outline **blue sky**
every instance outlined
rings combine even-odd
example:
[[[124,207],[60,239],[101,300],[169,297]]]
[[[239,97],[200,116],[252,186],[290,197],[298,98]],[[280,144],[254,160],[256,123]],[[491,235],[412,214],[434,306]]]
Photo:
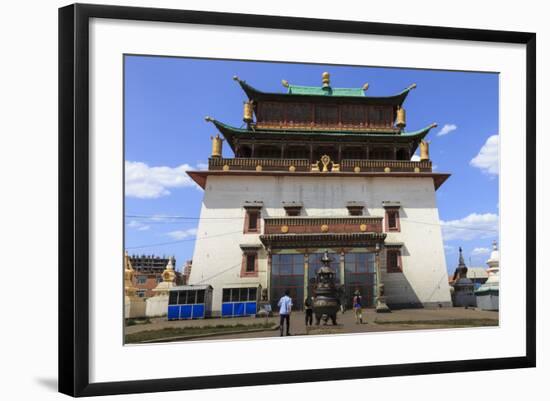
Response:
[[[437,171],[453,174],[436,192],[444,238],[448,272],[454,271],[458,258],[458,246],[463,246],[466,263],[472,266],[484,266],[492,241],[498,237],[498,74],[386,68],[194,59],[159,57],[125,56],[125,158],[126,162],[125,239],[129,253],[164,255],[175,255],[178,270],[193,253],[195,232],[201,207],[202,191],[184,174],[186,170],[204,168],[211,150],[210,136],[216,133],[214,127],[203,120],[208,115],[234,126],[242,126],[242,103],[247,98],[231,77],[237,75],[260,90],[277,92],[285,90],[280,83],[283,78],[296,85],[320,85],[322,71],[331,72],[331,85],[335,87],[360,87],[366,82],[370,84],[367,95],[382,96],[396,94],[414,82],[418,87],[410,93],[404,105],[407,112],[407,129],[412,131],[436,122],[440,125],[429,134],[431,158]],[[224,145],[224,155],[231,155],[230,149]]]

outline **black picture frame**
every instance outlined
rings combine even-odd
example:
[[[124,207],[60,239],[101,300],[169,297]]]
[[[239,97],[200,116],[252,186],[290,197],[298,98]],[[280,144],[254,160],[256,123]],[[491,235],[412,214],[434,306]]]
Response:
[[[59,391],[72,396],[88,396],[228,387],[413,375],[535,367],[536,363],[536,251],[536,184],[535,171],[536,72],[536,34],[532,33],[426,26],[257,15],[98,5],[74,4],[59,9]],[[526,355],[519,357],[340,368],[143,380],[115,382],[90,383],[89,376],[89,226],[89,115],[89,70],[89,20],[94,17],[98,18],[279,29],[475,41],[523,44],[526,48],[526,153],[526,267]]]

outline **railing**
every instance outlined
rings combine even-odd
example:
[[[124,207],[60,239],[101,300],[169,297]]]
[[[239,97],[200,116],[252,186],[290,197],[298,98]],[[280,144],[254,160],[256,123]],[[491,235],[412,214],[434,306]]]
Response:
[[[306,159],[284,159],[262,158],[209,158],[209,170],[266,171],[283,171],[300,172],[319,171],[314,166],[319,166]],[[353,172],[357,173],[364,172],[432,172],[432,161],[373,160],[355,159],[343,159],[339,165],[339,172]]]
[[[309,171],[311,167],[308,159],[289,159],[239,158],[209,158],[209,170],[245,170],[280,171]]]
[[[340,164],[340,171],[349,172],[385,172],[383,171],[392,172],[415,172],[417,168],[419,172],[432,172],[432,165],[431,161],[412,161],[390,160],[379,160],[343,159]]]
[[[291,217],[273,217],[264,219],[264,234],[270,234],[325,233],[352,233],[371,232],[382,233],[382,217],[362,216],[338,217],[307,217],[303,216]]]

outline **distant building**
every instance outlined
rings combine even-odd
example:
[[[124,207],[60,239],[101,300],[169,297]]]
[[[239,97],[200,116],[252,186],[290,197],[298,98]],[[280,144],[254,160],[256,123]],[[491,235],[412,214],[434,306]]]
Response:
[[[182,285],[187,285],[189,281],[190,273],[191,275],[192,264],[192,260],[187,260],[182,270]]]
[[[152,255],[133,255],[129,257],[134,270],[133,281],[134,286],[137,288],[136,294],[140,297],[148,298],[154,295],[153,289],[156,288],[159,283],[163,281],[162,274],[169,262],[169,258]],[[176,272],[176,284],[181,284],[182,280],[182,276],[181,272]],[[172,257],[172,264],[175,265],[175,258]]]

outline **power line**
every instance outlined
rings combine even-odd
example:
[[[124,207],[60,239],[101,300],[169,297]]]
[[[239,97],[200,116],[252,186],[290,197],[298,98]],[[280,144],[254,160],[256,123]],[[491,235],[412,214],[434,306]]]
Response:
[[[231,232],[215,235],[203,237],[197,237],[168,242],[152,244],[142,245],[140,246],[126,247],[127,250],[134,249],[146,248],[150,247],[161,246],[176,244],[186,242],[194,241],[198,240],[214,238],[229,235],[240,233],[242,233],[242,231],[234,231],[236,232]]]
[[[164,216],[160,217],[158,216],[136,215],[126,215],[125,217],[131,218],[156,219],[162,218],[171,219],[194,220],[242,220],[244,217],[203,217],[177,216]],[[426,225],[437,226],[443,228],[449,227],[453,229],[476,231],[485,232],[492,232],[496,233],[500,231],[498,230],[469,227],[451,226],[439,223],[434,223],[418,221],[407,219],[402,219],[404,222],[422,224]],[[144,224],[173,224],[178,222],[170,222],[155,221],[151,222],[143,223]],[[313,216],[311,217],[325,218],[332,217],[330,216]],[[282,217],[287,217],[285,216],[279,216]],[[362,216],[365,217],[370,217],[368,216]]]

